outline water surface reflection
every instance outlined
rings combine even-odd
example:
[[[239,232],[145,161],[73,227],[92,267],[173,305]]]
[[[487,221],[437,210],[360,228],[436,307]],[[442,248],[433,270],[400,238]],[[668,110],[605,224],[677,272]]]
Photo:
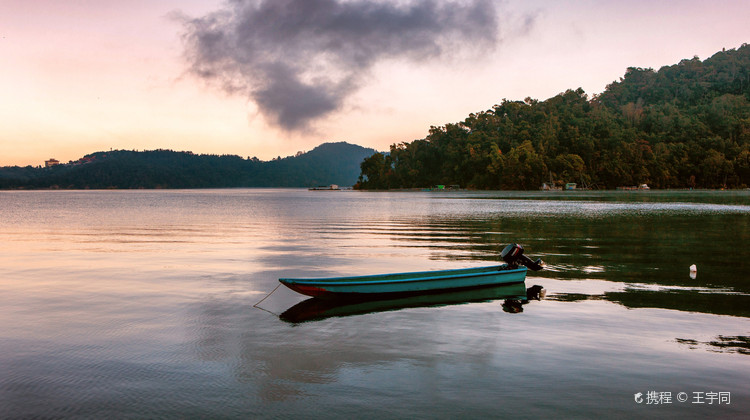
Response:
[[[527,289],[523,283],[450,292],[429,293],[421,295],[403,297],[359,300],[351,298],[332,299],[310,298],[291,307],[280,314],[280,319],[287,322],[296,323],[326,319],[332,317],[338,317],[367,314],[379,312],[394,311],[409,308],[420,308],[439,307],[477,302],[484,302],[502,300],[527,300]]]
[[[541,256],[548,264],[545,270],[532,275],[539,277],[566,280],[601,280],[615,283],[616,292],[597,295],[585,295],[580,298],[604,299],[631,307],[655,307],[748,317],[750,304],[750,261],[745,254],[746,241],[750,238],[750,212],[708,212],[697,214],[660,208],[665,213],[634,215],[626,211],[612,210],[603,215],[580,214],[571,218],[549,214],[539,217],[506,215],[501,202],[496,214],[467,217],[420,218],[398,223],[417,227],[408,233],[387,233],[396,239],[395,247],[423,247],[429,250],[431,259],[476,261],[499,260],[499,251],[506,242],[516,241],[523,244],[531,253]],[[698,264],[700,276],[689,272],[689,266]],[[563,297],[564,292],[559,292],[556,299],[571,300],[571,296]]]
[[[750,410],[750,392],[747,387],[750,292],[746,246],[750,233],[750,192],[598,193],[555,194],[498,192],[415,193],[340,192],[335,195],[293,190],[213,190],[205,191],[62,191],[0,192],[0,405],[4,418],[168,418],[341,417],[443,418],[528,416],[538,418],[638,417],[646,412],[632,401],[635,391],[732,391],[732,405],[696,408],[684,404],[661,408],[657,416],[740,418]],[[548,297],[514,314],[507,295],[460,297],[455,301],[393,302],[383,307],[333,307],[316,316],[300,315],[287,323],[276,315],[298,304],[305,309],[304,298],[282,288],[262,304],[268,312],[251,307],[287,277],[340,276],[462,268],[500,262],[500,249],[509,242],[522,243],[528,253],[548,261],[547,270],[528,274],[526,285],[543,284]],[[692,263],[699,268],[694,279],[688,273]]]

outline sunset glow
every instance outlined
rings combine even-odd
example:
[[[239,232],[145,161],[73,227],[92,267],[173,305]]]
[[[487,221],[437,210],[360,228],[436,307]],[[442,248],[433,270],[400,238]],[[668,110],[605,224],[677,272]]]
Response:
[[[465,21],[448,21],[454,25],[467,25],[438,40],[438,33],[410,31],[415,28],[405,25],[404,36],[436,37],[407,45],[399,33],[365,58],[351,49],[374,43],[366,37],[361,45],[351,40],[357,29],[347,29],[351,43],[331,48],[329,39],[310,41],[314,48],[330,48],[319,51],[303,50],[304,43],[278,43],[285,49],[294,44],[298,57],[311,57],[311,63],[298,63],[281,53],[286,65],[305,68],[296,97],[324,77],[334,81],[329,86],[332,97],[326,112],[300,111],[314,116],[283,126],[279,112],[288,112],[291,104],[272,98],[274,108],[262,107],[266,85],[259,85],[257,72],[269,63],[255,61],[248,74],[251,94],[229,93],[190,71],[189,22],[233,9],[222,1],[80,1],[72,2],[3,0],[0,27],[0,165],[40,165],[51,156],[65,163],[93,152],[112,149],[175,149],[202,153],[253,156],[266,160],[310,149],[325,141],[344,141],[385,151],[390,144],[424,138],[430,126],[463,120],[469,113],[487,109],[504,99],[546,99],[570,88],[581,87],[592,96],[623,75],[627,66],[660,68],[694,56],[704,59],[723,49],[737,48],[750,39],[747,19],[749,8],[746,1],[682,2],[546,1],[340,1],[318,2],[329,6],[332,19],[376,6],[400,19],[415,18],[424,11],[436,11],[435,22],[446,22],[448,11],[466,6]],[[364,15],[359,16],[379,38],[386,35],[386,27]],[[282,6],[295,7],[300,3],[284,0],[276,11],[279,21],[295,15]],[[270,5],[267,1],[244,2],[252,9]],[[479,21],[474,10],[487,9],[486,19]],[[278,34],[256,31],[276,42]],[[482,33],[473,24],[489,24]],[[246,57],[235,51],[226,57]],[[435,45],[443,48],[440,54],[433,53]],[[257,52],[265,58],[271,50]],[[394,41],[404,50],[393,50]],[[350,67],[356,61],[361,68]]]

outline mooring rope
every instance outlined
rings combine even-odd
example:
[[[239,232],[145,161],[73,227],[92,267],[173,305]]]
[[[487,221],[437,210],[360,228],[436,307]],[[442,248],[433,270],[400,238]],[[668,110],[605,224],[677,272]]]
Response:
[[[259,307],[260,304],[274,293],[281,285],[282,284],[278,284],[271,292],[253,306],[254,307],[265,310],[265,309]],[[269,310],[268,312],[270,312]]]

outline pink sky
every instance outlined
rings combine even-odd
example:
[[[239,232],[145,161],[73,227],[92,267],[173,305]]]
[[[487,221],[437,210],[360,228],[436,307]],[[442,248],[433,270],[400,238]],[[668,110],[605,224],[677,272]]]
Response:
[[[180,23],[169,16],[176,10],[195,18],[220,8],[224,2],[213,0],[112,1],[108,0],[30,1],[0,0],[0,165],[38,165],[51,156],[65,162],[96,151],[115,149],[168,149],[258,157],[264,160],[306,151],[325,141],[345,141],[385,151],[391,144],[425,137],[430,126],[460,121],[470,113],[487,109],[504,98],[522,99],[528,96],[542,100],[568,89],[581,87],[589,94],[600,93],[608,83],[621,77],[629,66],[658,68],[697,55],[703,60],[723,48],[735,48],[750,41],[750,4],[746,1],[627,1],[573,1],[513,0],[496,2],[500,40],[494,50],[414,63],[396,58],[377,61],[341,108],[302,131],[288,133],[272,125],[248,97],[226,95],[186,73]],[[534,24],[524,25],[530,16]]]

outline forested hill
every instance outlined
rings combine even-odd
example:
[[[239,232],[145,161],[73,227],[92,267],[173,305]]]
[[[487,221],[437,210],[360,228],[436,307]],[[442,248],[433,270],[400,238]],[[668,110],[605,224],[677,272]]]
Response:
[[[334,184],[345,186],[354,184],[360,172],[359,164],[364,158],[373,154],[376,150],[342,142],[323,144],[309,152],[265,162],[255,159],[244,159],[238,156],[198,155],[188,152],[161,150],[139,152],[122,150],[93,153],[77,161],[48,168],[36,167],[0,167],[0,188],[64,188],[68,189],[135,188],[212,188],[235,187],[307,187]]]
[[[464,121],[431,128],[426,139],[392,145],[389,154],[375,154],[362,162],[359,188],[409,188],[445,184],[481,189],[536,189],[552,180],[557,186],[570,182],[594,188],[611,188],[644,184],[658,188],[738,188],[750,185],[750,46],[743,44],[740,48],[723,51],[703,61],[696,57],[659,69],[628,68],[624,76],[606,87],[604,92],[590,98],[580,89],[567,91],[547,100],[504,101],[488,110],[469,115]]]

